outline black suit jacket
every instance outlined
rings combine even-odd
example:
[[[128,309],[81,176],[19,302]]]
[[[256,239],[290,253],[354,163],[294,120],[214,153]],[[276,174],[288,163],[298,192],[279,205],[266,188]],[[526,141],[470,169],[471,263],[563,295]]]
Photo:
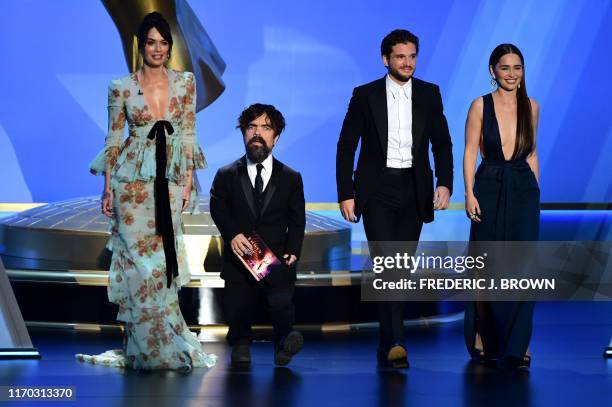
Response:
[[[224,241],[224,263],[221,276],[226,281],[255,282],[253,278],[231,249],[230,242],[237,234],[256,231],[284,265],[273,270],[266,280],[273,284],[283,284],[295,281],[296,277],[295,265],[288,267],[284,264],[283,254],[293,254],[300,257],[305,230],[305,204],[302,179],[300,174],[274,158],[272,174],[265,191],[265,198],[260,216],[256,216],[256,209],[252,191],[252,186],[247,172],[246,155],[242,158],[218,170],[213,181],[210,194],[210,209],[212,217]]]
[[[337,146],[336,171],[338,201],[356,198],[356,216],[360,215],[369,197],[375,190],[386,164],[387,157],[388,127],[386,88],[385,76],[383,78],[355,88],[345,117]],[[412,135],[413,139],[412,152],[413,160],[412,164],[415,175],[417,206],[424,222],[432,222],[434,217],[433,204],[433,174],[430,166],[428,150],[430,142],[433,153],[437,186],[446,186],[452,193],[453,179],[453,167],[452,144],[438,86],[412,77]],[[360,139],[361,147],[353,180],[354,157]]]

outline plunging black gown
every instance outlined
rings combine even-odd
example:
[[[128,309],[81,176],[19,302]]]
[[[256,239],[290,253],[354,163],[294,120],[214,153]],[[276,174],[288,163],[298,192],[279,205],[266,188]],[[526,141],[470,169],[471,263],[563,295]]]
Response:
[[[509,160],[505,160],[502,148],[499,128],[495,112],[492,94],[483,95],[483,159],[476,172],[473,191],[481,210],[480,222],[471,221],[470,241],[537,241],[539,237],[540,207],[540,190],[534,174],[526,160],[530,151],[526,151]],[[476,332],[480,333],[483,343],[484,357],[501,365],[505,362],[521,360],[527,350],[532,332],[533,302],[474,302],[466,304],[465,319],[465,338],[468,349],[472,356],[480,356],[478,350],[474,348]]]

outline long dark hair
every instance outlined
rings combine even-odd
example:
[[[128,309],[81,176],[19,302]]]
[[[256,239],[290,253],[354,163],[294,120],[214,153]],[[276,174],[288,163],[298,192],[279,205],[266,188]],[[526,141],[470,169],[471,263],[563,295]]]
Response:
[[[492,52],[490,56],[489,65],[492,70],[502,57],[507,54],[515,54],[519,56],[523,69],[523,75],[518,89],[516,93],[517,101],[517,126],[514,152],[512,157],[513,159],[525,152],[532,152],[535,146],[531,104],[527,93],[526,84],[525,66],[523,56],[519,48],[512,44],[499,44]]]
[[[138,46],[141,53],[147,41],[147,35],[152,28],[156,28],[160,35],[169,43],[169,54],[172,52],[173,40],[169,23],[164,18],[160,12],[151,12],[145,16],[137,32]]]

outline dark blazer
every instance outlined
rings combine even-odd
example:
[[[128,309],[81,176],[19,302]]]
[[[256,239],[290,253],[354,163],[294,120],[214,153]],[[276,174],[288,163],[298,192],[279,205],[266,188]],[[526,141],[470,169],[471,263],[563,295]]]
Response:
[[[369,197],[375,190],[386,164],[388,137],[388,123],[386,97],[386,82],[383,78],[355,88],[345,117],[337,146],[336,173],[338,201],[355,198],[356,202],[356,216],[360,215]],[[430,142],[434,160],[437,186],[446,186],[452,193],[453,179],[453,167],[452,144],[438,86],[412,77],[412,134],[413,140],[412,151],[416,190],[417,204],[421,217],[425,223],[433,221],[433,174],[430,166],[428,150]],[[354,157],[360,138],[361,147],[353,180]]]
[[[256,215],[256,209],[250,180],[247,173],[246,155],[238,160],[218,170],[213,181],[210,194],[210,209],[212,217],[224,241],[224,263],[221,277],[227,281],[256,282],[230,248],[230,242],[237,234],[256,231],[283,263],[283,265],[273,270],[266,280],[273,284],[281,284],[295,281],[296,277],[295,264],[288,268],[284,263],[283,254],[295,254],[299,259],[305,231],[305,204],[301,174],[273,158],[272,174],[265,191],[265,197],[260,217]]]

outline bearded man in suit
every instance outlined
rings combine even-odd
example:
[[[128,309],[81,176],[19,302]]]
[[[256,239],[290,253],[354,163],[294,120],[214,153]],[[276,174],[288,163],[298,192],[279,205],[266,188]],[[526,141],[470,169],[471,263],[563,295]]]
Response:
[[[408,30],[397,29],[388,34],[381,43],[382,61],[388,73],[382,78],[355,88],[350,101],[337,145],[336,174],[339,206],[345,220],[356,223],[363,214],[365,234],[369,242],[396,241],[418,242],[423,224],[433,221],[435,209],[447,209],[453,184],[452,144],[438,86],[414,77],[419,47],[419,39]],[[379,302],[380,341],[377,356],[379,364],[396,368],[405,368],[409,366],[404,340],[403,327],[404,303],[392,301]],[[428,150],[431,144],[437,181],[435,191]],[[361,144],[356,171],[353,172],[355,155],[359,140]]]

